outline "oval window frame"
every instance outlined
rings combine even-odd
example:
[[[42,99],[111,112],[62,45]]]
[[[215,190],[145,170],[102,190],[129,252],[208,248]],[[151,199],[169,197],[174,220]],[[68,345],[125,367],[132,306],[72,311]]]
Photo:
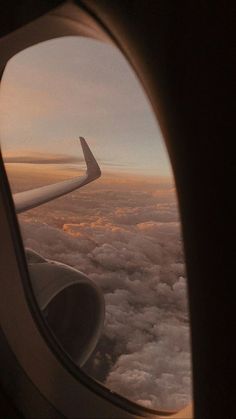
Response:
[[[81,417],[97,417],[98,410],[101,417],[112,417],[107,405],[111,404],[111,410],[115,409],[115,417],[132,417],[136,415],[143,417],[153,416],[160,417],[174,417],[176,412],[152,409],[137,404],[111,391],[88,376],[76,366],[65,353],[53,336],[43,319],[34,296],[29,276],[19,229],[7,180],[4,173],[5,180],[4,184],[5,194],[3,201],[8,204],[1,206],[2,216],[1,224],[5,221],[9,226],[4,231],[9,245],[3,250],[7,261],[8,257],[5,251],[9,251],[13,261],[11,274],[14,281],[14,294],[13,309],[11,314],[13,318],[9,322],[8,308],[4,301],[9,301],[12,295],[11,290],[12,285],[6,279],[2,288],[1,296],[9,295],[7,299],[1,297],[0,302],[5,310],[3,318],[3,329],[6,336],[11,345],[18,360],[33,382],[46,398],[64,415],[71,417],[80,410]],[[63,6],[16,31],[5,39],[0,45],[0,50],[6,48],[7,53],[3,55],[2,70],[6,65],[9,59],[21,51],[40,42],[65,36],[85,36],[115,44],[127,58],[117,41],[111,33],[86,12],[77,6],[70,5],[69,10]],[[24,322],[20,325],[25,329],[30,330],[35,339],[34,345],[37,341],[37,349],[40,348],[43,360],[47,356],[47,361],[48,368],[44,366],[38,378],[38,365],[34,365],[33,361],[26,356],[29,342],[19,338],[19,329],[16,331],[14,319],[23,314]],[[56,372],[64,372],[63,389],[63,394],[73,393],[73,402],[68,403],[57,394],[50,394],[50,379],[46,382],[42,372],[50,370],[52,364],[57,365]],[[87,404],[82,413],[80,400],[87,397],[90,392],[90,397],[96,397],[95,408]],[[50,22],[49,34],[45,29]],[[82,396],[78,399],[78,390]],[[85,388],[88,393],[83,395]]]

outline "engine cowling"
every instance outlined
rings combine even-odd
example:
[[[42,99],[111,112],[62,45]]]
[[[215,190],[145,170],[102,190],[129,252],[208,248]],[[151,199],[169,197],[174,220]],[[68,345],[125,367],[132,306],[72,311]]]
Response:
[[[28,263],[28,267],[33,289],[39,306],[48,325],[62,347],[79,367],[83,366],[94,350],[101,335],[103,329],[105,312],[105,304],[103,295],[101,291],[94,282],[89,279],[85,274],[67,265],[57,262],[45,259],[37,253],[27,248],[26,252]]]

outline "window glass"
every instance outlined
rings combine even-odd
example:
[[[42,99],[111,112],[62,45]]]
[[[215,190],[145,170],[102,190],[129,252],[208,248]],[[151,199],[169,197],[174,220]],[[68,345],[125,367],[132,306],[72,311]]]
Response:
[[[115,47],[85,38],[67,37],[44,42],[21,52],[10,60],[4,72],[0,95],[0,118],[1,148],[13,194],[85,175],[86,166],[78,136],[84,136],[102,171],[100,178],[66,195],[32,209],[19,213],[18,217],[36,297],[45,319],[68,354],[87,374],[118,394],[150,408],[177,409],[187,404],[191,397],[191,376],[188,309],[187,304],[185,267],[179,217],[173,177],[160,130],[147,99],[135,75],[121,54]],[[102,312],[105,306],[104,319]]]

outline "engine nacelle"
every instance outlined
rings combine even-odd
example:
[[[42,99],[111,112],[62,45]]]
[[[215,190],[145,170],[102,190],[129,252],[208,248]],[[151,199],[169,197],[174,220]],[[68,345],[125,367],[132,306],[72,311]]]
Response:
[[[101,291],[94,282],[81,272],[64,264],[46,259],[28,248],[26,252],[28,263],[28,267],[34,292],[40,308],[51,330],[60,344],[78,366],[82,367],[92,353],[95,348],[103,330],[105,310],[105,304],[103,295]]]

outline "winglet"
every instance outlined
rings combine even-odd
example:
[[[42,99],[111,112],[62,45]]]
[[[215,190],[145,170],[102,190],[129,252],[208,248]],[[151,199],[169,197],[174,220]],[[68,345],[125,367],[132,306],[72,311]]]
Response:
[[[99,166],[88,145],[86,141],[83,137],[79,137],[80,139],[81,144],[85,160],[87,168],[87,175],[89,180],[95,179],[101,176],[101,171]]]

